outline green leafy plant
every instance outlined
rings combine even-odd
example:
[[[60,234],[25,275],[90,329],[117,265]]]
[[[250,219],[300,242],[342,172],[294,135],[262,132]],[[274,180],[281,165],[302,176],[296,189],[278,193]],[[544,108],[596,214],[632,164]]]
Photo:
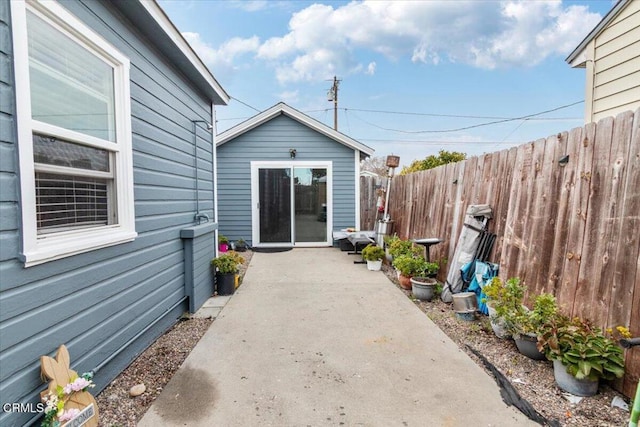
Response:
[[[486,302],[494,308],[498,317],[513,316],[519,313],[522,309],[525,288],[521,283],[520,279],[516,277],[508,279],[504,282],[498,277],[494,277],[488,284],[484,286],[482,290],[486,296]]]
[[[239,272],[239,265],[244,262],[244,258],[234,251],[230,251],[223,254],[212,260],[211,263],[221,274],[233,274]]]
[[[566,367],[566,371],[578,379],[596,380],[600,378],[607,380],[623,377],[624,372],[624,365],[623,352],[615,340],[606,336],[601,329],[592,325],[590,321],[578,318],[569,319],[565,316],[558,315],[542,326],[538,341],[538,348],[550,360],[559,360]]]
[[[395,257],[392,263],[393,267],[397,269],[402,276],[409,277],[424,275],[426,269],[428,264],[424,258],[415,256],[410,254],[403,254]]]
[[[524,293],[525,289],[519,278],[515,277],[503,281],[498,277],[494,277],[489,283],[482,288],[485,295],[484,300],[490,308],[490,313],[492,310],[496,313],[491,313],[490,317],[492,325],[496,325],[496,333],[499,337],[504,338],[510,337],[515,328],[516,319],[527,309],[523,307]]]
[[[522,305],[519,309],[516,307],[506,312],[505,317],[507,330],[517,339],[523,335],[538,336],[543,326],[559,314],[556,299],[554,295],[546,293],[542,293],[536,297],[532,311]]]
[[[221,244],[227,244],[229,243],[229,239],[225,236],[221,234],[219,234],[218,237],[218,243]]]
[[[420,273],[417,275],[424,277],[430,277],[436,275],[439,270],[439,264],[435,262],[426,262],[424,268],[424,270]]]
[[[392,234],[394,235],[386,235],[383,237],[383,241],[385,245],[386,248],[388,248],[395,242],[399,240],[401,240],[397,234]]]
[[[385,255],[384,251],[381,247],[371,244],[367,245],[362,251],[362,256],[364,260],[371,261],[378,261],[383,259]]]
[[[389,254],[394,258],[403,255],[411,255],[415,257],[422,256],[423,248],[415,246],[413,242],[409,240],[403,240],[398,238],[397,240],[393,240],[388,246]]]

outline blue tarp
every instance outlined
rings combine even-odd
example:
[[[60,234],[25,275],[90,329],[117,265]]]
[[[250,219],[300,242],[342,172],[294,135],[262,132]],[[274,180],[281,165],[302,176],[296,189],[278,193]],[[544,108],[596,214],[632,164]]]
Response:
[[[500,265],[492,263],[479,261],[473,261],[466,264],[461,268],[462,277],[467,277],[472,276],[468,289],[468,291],[476,293],[478,305],[478,310],[488,316],[488,309],[483,300],[486,297],[482,290],[483,287],[490,282],[492,278],[498,275]]]

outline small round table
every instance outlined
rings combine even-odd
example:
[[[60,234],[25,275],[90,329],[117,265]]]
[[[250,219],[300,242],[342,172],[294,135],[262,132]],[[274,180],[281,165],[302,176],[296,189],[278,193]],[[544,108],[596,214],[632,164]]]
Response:
[[[415,239],[412,241],[416,244],[421,245],[425,247],[425,258],[427,262],[430,262],[430,247],[434,245],[442,242],[442,240],[438,238],[425,238],[421,239]]]

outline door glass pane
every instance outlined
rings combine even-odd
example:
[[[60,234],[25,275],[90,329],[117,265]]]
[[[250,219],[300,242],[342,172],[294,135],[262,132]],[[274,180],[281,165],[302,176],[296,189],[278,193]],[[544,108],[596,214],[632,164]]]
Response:
[[[295,198],[295,242],[327,242],[327,214],[326,210],[327,194],[326,190],[327,180],[327,170],[323,168],[319,169],[307,168],[294,168]]]
[[[29,75],[31,90],[31,98],[32,118],[36,120],[110,141],[115,142],[114,85],[113,67],[108,64],[31,12],[27,12],[27,20],[29,67]]]
[[[291,232],[291,182],[290,169],[259,169],[259,207],[260,243],[292,243]]]

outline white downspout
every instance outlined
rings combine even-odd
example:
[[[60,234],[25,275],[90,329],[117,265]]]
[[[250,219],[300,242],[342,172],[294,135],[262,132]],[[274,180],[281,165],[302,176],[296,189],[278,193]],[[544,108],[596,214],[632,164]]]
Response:
[[[217,146],[216,144],[217,140],[217,126],[215,104],[211,103],[211,113],[212,111],[211,122],[213,127],[212,132],[212,148],[213,170],[213,198],[214,218],[214,222],[219,225],[218,202],[218,189]],[[215,241],[214,244],[214,251],[215,257],[218,257],[218,237],[219,231],[217,228],[214,234]]]
[[[360,190],[360,150],[354,150],[355,162],[355,214],[355,226],[356,230],[360,230],[360,195],[361,197]]]

